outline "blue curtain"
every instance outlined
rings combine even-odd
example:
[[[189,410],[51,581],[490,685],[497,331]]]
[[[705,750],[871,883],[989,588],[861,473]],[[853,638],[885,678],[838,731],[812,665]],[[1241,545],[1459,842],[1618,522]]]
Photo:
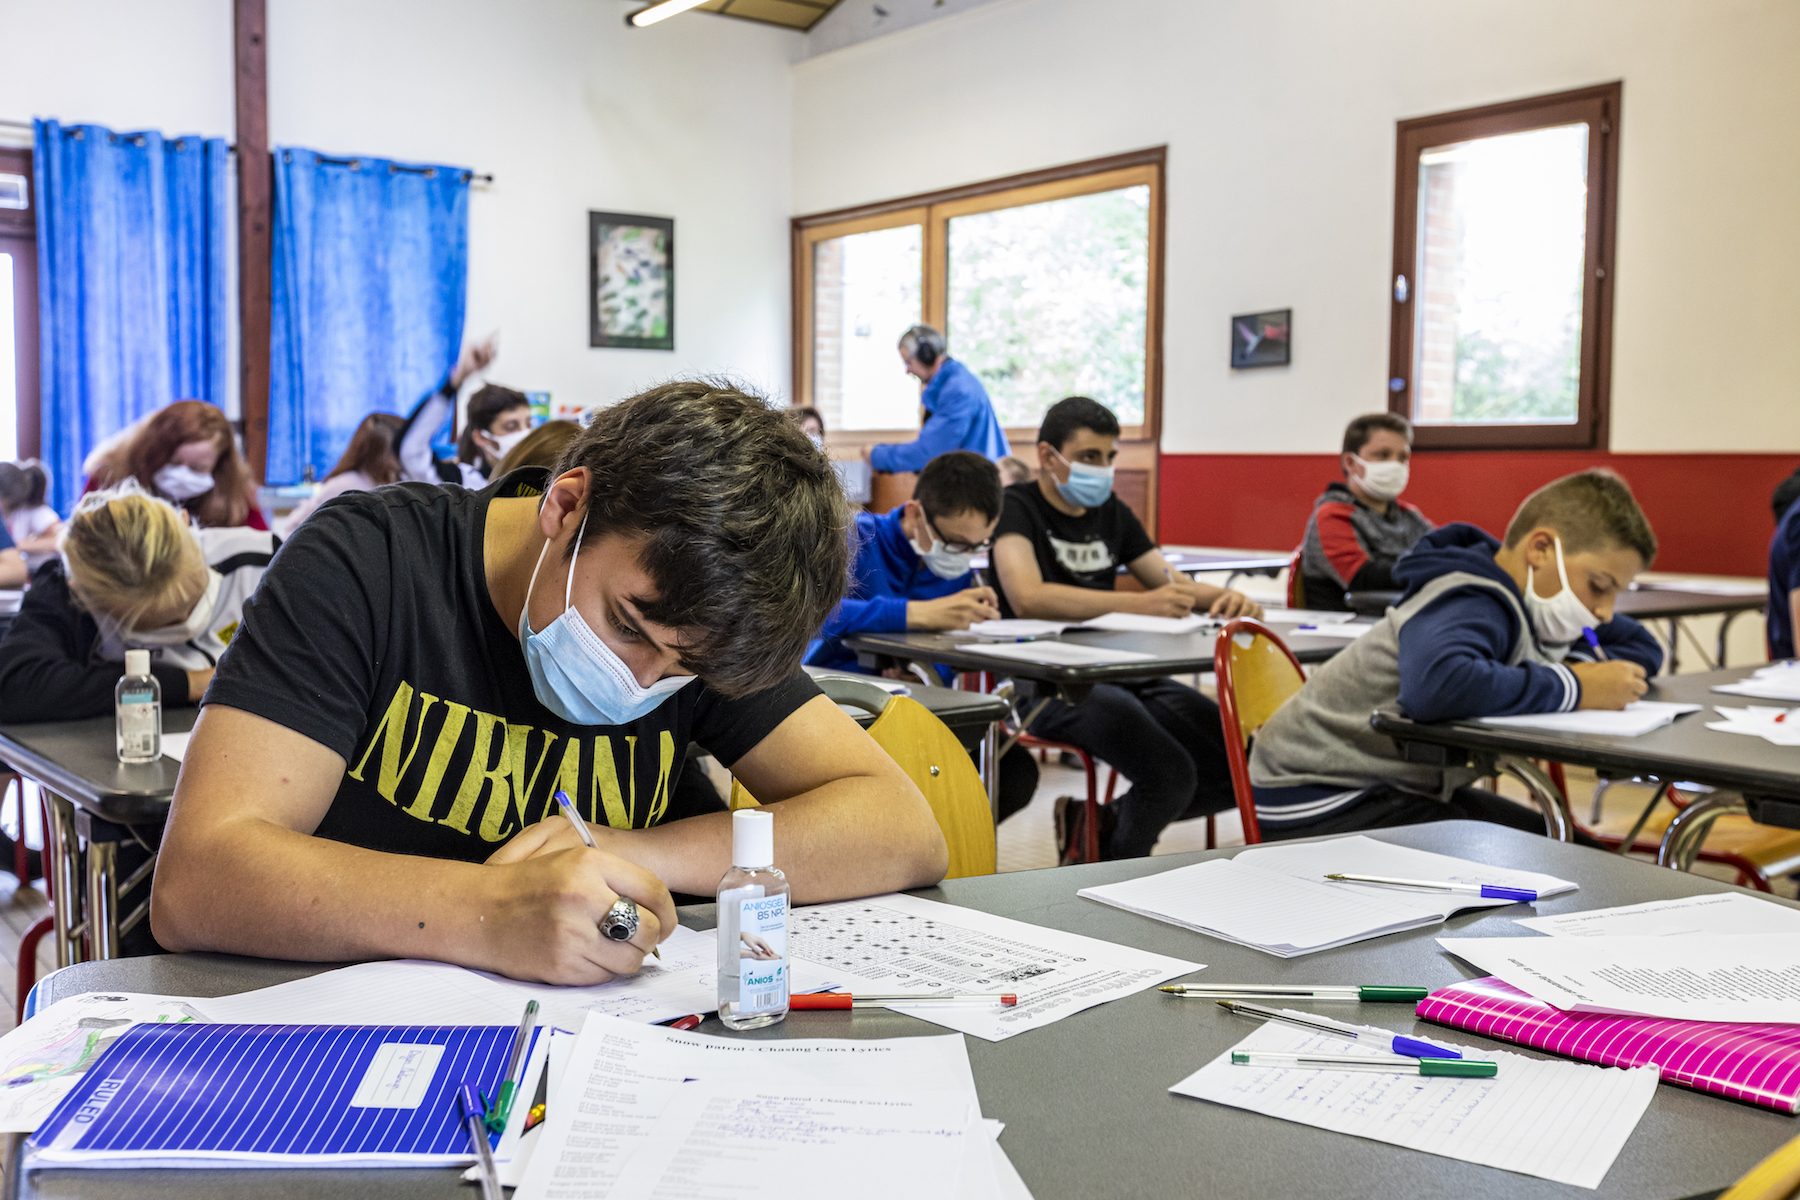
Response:
[[[459,353],[466,305],[468,169],[403,163],[371,158],[333,158],[305,149],[283,147],[275,151],[275,211],[268,484],[297,483],[309,464],[322,476],[341,454],[358,423],[371,411],[402,413],[443,381]]]
[[[227,397],[230,305],[226,234],[232,215],[227,195],[228,147],[221,138],[167,138],[154,131],[119,133],[94,125],[66,126],[42,120],[35,123],[34,158],[39,263],[42,457],[51,470],[50,503],[65,515],[83,486],[82,461],[95,443],[174,399],[203,399],[219,405]]]

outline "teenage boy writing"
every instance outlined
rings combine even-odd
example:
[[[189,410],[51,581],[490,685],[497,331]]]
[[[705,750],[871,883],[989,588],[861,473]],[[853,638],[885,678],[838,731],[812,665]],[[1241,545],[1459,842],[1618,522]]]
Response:
[[[1661,649],[1641,624],[1613,612],[1616,597],[1655,559],[1656,537],[1623,480],[1605,470],[1590,470],[1555,481],[1529,496],[1509,524],[1504,545],[1471,524],[1451,524],[1426,535],[1394,569],[1406,596],[1370,631],[1319,668],[1258,733],[1249,762],[1260,826],[1267,839],[1331,834],[1433,820],[1474,817],[1542,832],[1542,818],[1531,810],[1474,786],[1475,771],[1406,762],[1392,740],[1370,729],[1370,713],[1393,704],[1414,720],[1435,721],[1584,709],[1620,709],[1646,692],[1646,676],[1661,666]],[[1585,638],[1591,629],[1601,653],[1593,655]]]
[[[1317,500],[1303,538],[1300,559],[1304,605],[1315,610],[1347,610],[1346,591],[1398,591],[1392,572],[1395,562],[1434,527],[1418,508],[1398,501],[1408,482],[1412,437],[1411,423],[1395,413],[1374,413],[1356,417],[1345,430],[1340,463],[1345,480],[1331,483]]]
[[[841,597],[847,566],[849,513],[831,466],[786,416],[721,383],[667,384],[600,411],[552,472],[516,471],[480,491],[412,484],[344,495],[319,508],[276,557],[208,691],[177,788],[155,880],[151,919],[163,946],[309,960],[422,957],[554,983],[596,983],[633,970],[675,922],[670,890],[708,894],[729,865],[729,815],[672,812],[671,798],[689,740],[701,742],[775,812],[777,857],[803,903],[934,883],[947,867],[946,845],[922,796],[895,764],[797,670],[804,642]],[[596,927],[622,897],[639,905],[636,934],[614,943]],[[585,848],[550,799],[562,788],[589,820],[600,849]]]
[[[1220,616],[1260,616],[1260,607],[1240,593],[1193,582],[1171,570],[1131,510],[1111,491],[1120,427],[1113,412],[1090,398],[1062,399],[1046,413],[1037,441],[1038,478],[1008,488],[992,554],[1006,616],[1079,621],[1113,611],[1179,617],[1198,609]],[[1217,706],[1199,692],[1165,677],[1136,683],[1097,686],[1076,706],[1052,697],[1030,726],[1032,734],[1077,746],[1118,769],[1134,786],[1107,811],[1116,814],[1116,828],[1100,831],[1102,857],[1146,857],[1169,822],[1229,809],[1234,803]],[[1064,851],[1080,837],[1059,800],[1058,838]],[[1121,563],[1147,590],[1140,593],[1114,590]]]

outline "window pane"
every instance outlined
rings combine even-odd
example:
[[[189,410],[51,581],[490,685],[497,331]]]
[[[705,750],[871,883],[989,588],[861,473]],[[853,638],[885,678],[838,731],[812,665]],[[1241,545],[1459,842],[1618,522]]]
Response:
[[[1425,150],[1420,154],[1413,418],[1420,423],[1571,424],[1577,420],[1586,226],[1588,125],[1584,123],[1472,140]]]
[[[919,391],[917,381],[905,373],[896,346],[904,331],[922,320],[922,225],[910,225],[819,241],[814,246],[814,343],[812,401],[830,430],[908,429],[918,427]]]
[[[16,320],[15,305],[14,260],[12,254],[0,253],[0,462],[17,459],[17,363],[15,350]]]
[[[1001,421],[1007,426],[1035,428],[1049,406],[1067,395],[1086,394],[1111,407],[1125,426],[1143,423],[1149,239],[1149,187],[1139,186],[953,218],[949,223],[948,336],[951,353],[976,373],[987,388]]]

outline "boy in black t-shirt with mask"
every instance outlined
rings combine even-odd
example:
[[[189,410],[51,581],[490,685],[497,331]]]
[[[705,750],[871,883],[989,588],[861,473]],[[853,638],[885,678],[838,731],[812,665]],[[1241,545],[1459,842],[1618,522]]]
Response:
[[[410,483],[334,498],[315,512],[274,559],[214,677],[185,759],[156,872],[151,918],[163,946],[308,960],[427,958],[553,983],[596,983],[630,971],[674,926],[671,890],[709,895],[730,864],[730,815],[682,812],[676,786],[690,740],[711,750],[776,816],[775,850],[798,903],[847,898],[936,882],[948,866],[943,837],[923,797],[896,764],[798,670],[804,645],[844,592],[850,514],[829,462],[781,412],[722,383],[670,383],[598,412],[553,471],[517,470],[479,491]],[[599,845],[587,849],[551,799],[558,789],[571,796]],[[603,919],[631,935],[616,943],[599,932]]]
[[[1077,396],[1058,401],[1044,417],[1037,444],[1038,478],[1008,487],[993,549],[1003,616],[1079,621],[1114,611],[1180,618],[1197,609],[1222,617],[1261,615],[1259,606],[1240,593],[1193,582],[1171,570],[1131,510],[1111,491],[1120,427],[1113,412],[1091,399]],[[1115,805],[1116,828],[1100,830],[1102,858],[1147,857],[1168,823],[1232,808],[1234,800],[1217,705],[1195,690],[1165,677],[1142,682],[1098,685],[1076,706],[1052,697],[1029,727],[1034,735],[1075,745],[1114,767],[1134,785]],[[1066,819],[1065,799],[1059,802],[1058,837],[1064,860],[1081,835]],[[1140,593],[1113,590],[1120,564],[1149,590]]]

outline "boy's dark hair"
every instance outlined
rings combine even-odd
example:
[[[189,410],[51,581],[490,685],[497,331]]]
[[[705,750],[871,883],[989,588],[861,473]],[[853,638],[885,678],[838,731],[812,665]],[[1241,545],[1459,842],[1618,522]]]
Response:
[[[913,497],[931,518],[954,517],[963,512],[978,512],[989,521],[997,519],[1001,512],[1003,493],[999,472],[994,463],[973,451],[957,450],[938,455],[929,461],[920,473],[914,488]]]
[[[655,597],[632,597],[647,620],[688,632],[679,661],[715,690],[733,698],[772,686],[796,671],[806,646],[845,593],[850,557],[850,510],[834,469],[788,416],[728,381],[706,378],[666,383],[596,412],[564,452],[551,478],[585,467],[591,478],[583,547],[612,532],[643,536],[640,562],[657,588]]]
[[[1086,428],[1102,436],[1119,436],[1121,428],[1115,414],[1105,406],[1086,396],[1071,396],[1059,401],[1048,410],[1040,427],[1038,441],[1047,443],[1059,450],[1077,430]]]
[[[1522,504],[1507,528],[1505,546],[1511,548],[1533,529],[1541,526],[1555,530],[1561,536],[1564,552],[1568,554],[1621,547],[1636,552],[1646,569],[1653,563],[1658,548],[1657,539],[1624,479],[1606,468],[1595,468],[1560,478],[1530,494]]]
[[[476,391],[467,402],[464,427],[457,444],[458,459],[463,462],[478,463],[485,461],[481,449],[474,440],[474,432],[488,432],[495,420],[503,413],[519,407],[529,407],[531,401],[524,393],[495,384],[488,384]]]
[[[1772,503],[1775,519],[1778,524],[1800,496],[1800,468],[1798,468],[1777,486],[1772,495]]]
[[[0,463],[0,511],[9,514],[21,508],[29,508],[43,505],[48,481],[47,474],[41,462],[34,458],[15,463],[7,462]]]
[[[1413,441],[1413,429],[1411,423],[1404,417],[1391,412],[1379,412],[1360,415],[1353,419],[1346,428],[1342,444],[1342,452],[1360,455],[1361,450],[1377,430],[1389,430],[1402,436],[1410,446]]]

